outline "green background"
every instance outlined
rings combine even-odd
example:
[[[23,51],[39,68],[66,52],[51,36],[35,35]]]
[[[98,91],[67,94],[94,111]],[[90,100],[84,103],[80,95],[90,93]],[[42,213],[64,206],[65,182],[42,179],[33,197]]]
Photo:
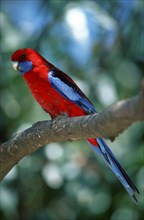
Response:
[[[34,122],[50,118],[40,107],[33,98],[21,76],[12,69],[10,58],[13,52],[17,49],[25,47],[30,47],[37,50],[47,59],[72,77],[93,103],[97,111],[101,111],[110,105],[120,100],[131,97],[139,93],[144,67],[144,35],[143,18],[144,4],[143,0],[98,0],[88,1],[48,0],[34,1],[2,0],[1,5],[0,19],[1,31],[0,49],[1,53],[0,72],[1,99],[0,104],[0,124],[1,142],[6,141],[15,134],[31,126]],[[91,150],[85,141],[80,141],[60,143],[52,143],[41,148],[36,152],[22,159],[3,180],[0,187],[0,210],[1,220],[107,220],[141,220],[144,215],[144,169],[143,164],[144,160],[142,123],[135,123],[116,139],[113,143],[107,142],[112,150],[141,192],[137,206],[133,203],[117,179],[105,165]]]

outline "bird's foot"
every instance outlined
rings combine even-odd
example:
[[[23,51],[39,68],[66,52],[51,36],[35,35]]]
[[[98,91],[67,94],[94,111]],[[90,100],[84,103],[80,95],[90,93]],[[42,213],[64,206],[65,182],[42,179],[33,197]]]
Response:
[[[60,120],[67,118],[69,116],[65,113],[61,113],[63,114],[59,115],[53,119],[53,123],[56,123]]]

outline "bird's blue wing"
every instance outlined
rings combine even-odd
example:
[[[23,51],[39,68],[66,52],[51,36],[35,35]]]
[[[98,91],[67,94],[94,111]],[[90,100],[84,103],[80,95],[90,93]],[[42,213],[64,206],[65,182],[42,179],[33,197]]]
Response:
[[[54,89],[61,94],[64,98],[69,100],[76,104],[77,105],[82,109],[88,114],[91,114],[96,113],[96,110],[95,110],[93,105],[92,104],[84,94],[70,77],[69,77],[64,73],[62,71],[56,70],[50,70],[48,74],[48,79]]]

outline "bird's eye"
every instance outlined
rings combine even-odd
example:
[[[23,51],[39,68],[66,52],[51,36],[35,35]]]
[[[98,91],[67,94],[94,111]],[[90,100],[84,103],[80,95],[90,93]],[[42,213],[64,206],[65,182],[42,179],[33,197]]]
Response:
[[[21,59],[22,59],[26,58],[26,54],[22,54]]]

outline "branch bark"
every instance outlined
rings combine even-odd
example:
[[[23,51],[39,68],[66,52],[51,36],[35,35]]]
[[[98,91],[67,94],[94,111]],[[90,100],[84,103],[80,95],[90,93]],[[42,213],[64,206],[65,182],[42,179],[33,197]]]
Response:
[[[69,118],[70,117],[59,117],[52,121],[44,121],[38,122],[28,129],[16,135],[6,142],[0,145],[0,180],[2,180],[5,176],[15,164],[19,162],[23,157],[32,153],[42,146],[51,142],[63,141],[68,140],[72,140],[85,139],[95,137],[101,137],[108,138],[113,141],[118,135],[128,128],[131,124],[135,122],[144,120],[144,80],[142,86],[142,90],[140,94],[130,99],[124,100],[112,105],[101,113],[86,116]]]

